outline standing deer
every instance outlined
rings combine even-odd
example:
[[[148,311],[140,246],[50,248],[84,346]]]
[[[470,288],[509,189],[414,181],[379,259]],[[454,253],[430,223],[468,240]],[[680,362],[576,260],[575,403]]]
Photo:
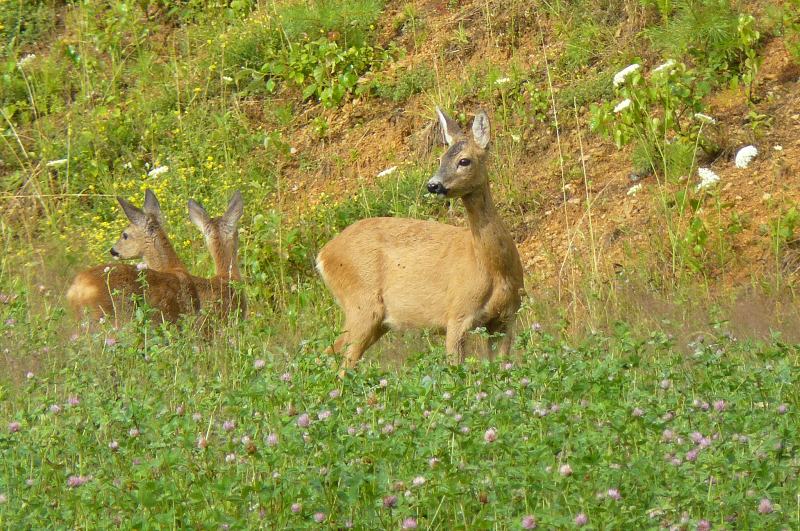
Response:
[[[235,289],[231,281],[241,281],[238,263],[238,222],[243,213],[243,201],[241,193],[237,190],[231,199],[225,213],[221,217],[211,218],[200,204],[190,198],[188,205],[190,219],[203,234],[209,252],[214,260],[216,276],[208,279],[194,277],[197,293],[202,307],[207,309],[219,316],[226,317],[238,310],[243,317],[246,312],[246,300],[244,294]]]
[[[354,223],[323,247],[317,257],[316,265],[321,277],[345,313],[344,331],[334,343],[333,350],[338,353],[346,346],[344,367],[353,368],[366,350],[390,329],[431,328],[446,330],[446,350],[450,364],[463,361],[466,333],[483,325],[491,335],[487,346],[490,354],[497,334],[503,334],[499,347],[499,354],[508,355],[512,344],[515,315],[520,306],[523,286],[523,272],[516,245],[493,206],[486,166],[490,136],[490,122],[483,110],[475,116],[470,134],[465,135],[457,124],[437,108],[437,114],[448,149],[442,157],[438,171],[427,183],[427,191],[443,196],[463,199],[470,227],[461,228],[431,221],[397,218],[369,218]]]
[[[111,255],[121,259],[142,258],[147,268],[143,270],[128,264],[102,264],[80,272],[75,277],[66,294],[67,300],[79,316],[87,309],[97,318],[111,315],[117,325],[121,315],[128,312],[135,298],[142,296],[149,306],[157,310],[159,319],[175,322],[181,314],[193,313],[199,306],[199,299],[191,277],[175,252],[162,226],[163,216],[156,196],[149,188],[145,194],[145,202],[141,210],[121,198],[116,198],[130,222],[118,241],[110,250]]]

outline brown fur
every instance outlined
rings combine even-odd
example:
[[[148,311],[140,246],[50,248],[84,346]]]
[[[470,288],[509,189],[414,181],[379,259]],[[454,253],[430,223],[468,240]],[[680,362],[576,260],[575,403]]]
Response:
[[[488,118],[481,111],[473,124],[473,134],[467,137],[452,120],[439,113],[445,138],[451,147],[443,157],[438,172],[429,182],[429,188],[441,187],[449,197],[462,197],[468,216],[469,228],[460,228],[435,222],[400,218],[370,218],[354,223],[323,247],[317,256],[317,270],[345,313],[344,331],[333,345],[334,351],[340,352],[347,346],[344,367],[353,368],[365,351],[389,329],[433,328],[446,330],[446,349],[451,363],[462,362],[466,333],[471,330],[484,325],[491,334],[504,333],[499,348],[500,355],[508,355],[513,339],[513,324],[520,305],[523,286],[523,272],[516,246],[493,206],[486,169],[489,128]],[[467,166],[460,164],[462,160],[470,160]],[[488,345],[490,353],[494,338]]]
[[[96,319],[106,316],[113,318],[115,325],[130,316],[130,310],[135,299],[141,297],[156,310],[155,319],[175,322],[180,315],[197,311],[200,303],[196,287],[184,264],[179,259],[162,227],[162,216],[159,204],[153,192],[147,189],[143,209],[135,207],[121,198],[117,199],[131,223],[111,250],[112,255],[125,259],[142,258],[147,268],[139,272],[135,266],[124,264],[102,264],[83,271],[76,275],[66,294],[67,300],[79,318],[87,310]]]
[[[189,209],[190,219],[203,233],[208,250],[214,260],[216,276],[209,279],[193,277],[201,304],[207,313],[225,318],[238,311],[241,317],[245,317],[247,306],[245,295],[233,286],[232,281],[237,282],[242,279],[238,265],[238,222],[243,212],[243,203],[241,193],[235,192],[224,215],[214,218],[210,218],[203,207],[193,200],[189,200]]]

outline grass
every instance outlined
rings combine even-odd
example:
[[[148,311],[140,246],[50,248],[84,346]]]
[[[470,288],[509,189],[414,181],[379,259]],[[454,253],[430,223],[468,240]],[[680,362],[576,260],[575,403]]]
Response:
[[[313,527],[320,512],[327,527],[394,528],[412,517],[420,528],[468,527],[518,529],[524,516],[533,515],[542,528],[569,528],[582,512],[592,528],[638,528],[676,524],[774,528],[795,526],[797,401],[797,349],[781,343],[739,341],[724,329],[696,340],[685,354],[665,334],[634,335],[626,324],[578,343],[562,340],[535,327],[521,331],[517,358],[499,363],[475,360],[460,367],[446,367],[441,344],[415,352],[398,370],[381,369],[372,362],[341,381],[322,349],[333,337],[321,330],[279,350],[264,344],[260,318],[230,328],[219,342],[205,346],[171,330],[146,333],[134,325],[122,331],[106,331],[61,344],[54,330],[27,320],[21,299],[2,306],[7,338],[39,356],[39,365],[26,375],[22,365],[11,377],[20,383],[3,389],[1,450],[4,501],[0,508],[3,525],[102,527],[115,525],[148,526]],[[768,499],[773,512],[763,513]]]
[[[737,267],[733,236],[739,223],[716,194],[693,194],[696,149],[664,148],[670,182],[644,183],[661,228],[635,247],[636,226],[620,227],[624,249],[605,273],[605,237],[589,224],[615,214],[596,207],[607,188],[594,166],[599,138],[573,135],[591,103],[617,104],[611,80],[620,60],[669,52],[682,60],[729,60],[731,68],[695,64],[718,83],[739,72],[740,42],[694,39],[713,30],[714,18],[693,25],[686,1],[648,21],[649,49],[640,35],[617,46],[614,33],[626,23],[615,9],[584,2],[550,2],[534,27],[527,3],[508,6],[507,27],[530,23],[531,38],[492,22],[494,4],[448,4],[441,10],[364,1],[223,2],[116,1],[112,2],[0,2],[3,44],[0,66],[0,420],[0,527],[314,527],[316,513],[329,528],[397,528],[414,520],[419,528],[519,529],[530,514],[542,529],[571,527],[585,513],[590,528],[720,527],[797,528],[798,355],[795,300],[782,291],[757,308],[712,288],[712,279]],[[548,182],[527,182],[527,175],[567,172],[582,211],[569,215],[566,235],[552,234],[536,253],[557,255],[557,245],[571,246],[561,267],[572,275],[568,287],[526,263],[530,280],[512,360],[470,360],[460,367],[446,366],[442,338],[432,333],[390,334],[367,353],[367,363],[341,381],[336,376],[337,360],[323,353],[339,332],[341,314],[311,267],[318,248],[349,224],[367,216],[406,216],[460,224],[461,210],[423,194],[439,148],[386,146],[394,174],[370,180],[369,172],[384,159],[356,143],[337,144],[342,135],[393,113],[389,127],[414,128],[438,105],[463,113],[479,105],[493,110],[494,192],[500,209],[517,236],[547,219],[542,210],[565,217],[570,196]],[[200,236],[185,217],[190,196],[218,214],[235,188],[245,193],[240,257],[251,314],[206,341],[182,327],[157,328],[141,317],[119,330],[101,327],[72,339],[76,325],[64,306],[63,289],[79,267],[107,261],[107,250],[124,225],[112,196],[139,202],[146,186],[157,191],[177,251],[195,273],[209,275],[213,268]],[[762,238],[775,259],[775,275],[796,250],[796,208],[776,200]],[[512,53],[486,63],[468,55],[511,38]],[[351,172],[358,176],[335,198],[318,191]],[[719,12],[726,32],[738,13],[733,5]],[[655,165],[652,154],[635,152],[632,160],[642,167]],[[546,44],[552,69],[532,59]],[[443,18],[452,19],[452,34],[440,39]],[[320,145],[342,146],[331,162]],[[589,238],[592,249],[580,252],[574,242]],[[757,278],[770,289],[782,283]]]

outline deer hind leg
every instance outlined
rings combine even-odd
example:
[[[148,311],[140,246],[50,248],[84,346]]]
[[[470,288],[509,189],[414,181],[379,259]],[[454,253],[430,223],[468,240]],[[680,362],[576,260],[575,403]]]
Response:
[[[383,323],[385,311],[381,298],[376,295],[377,304],[360,304],[355,311],[347,312],[345,321],[345,330],[334,344],[334,351],[339,352],[347,345],[343,363],[345,368],[351,369],[355,367],[365,351],[386,333],[387,329]]]
[[[494,345],[498,342],[497,355],[501,358],[508,357],[513,343],[514,335],[514,320],[506,322],[500,322],[488,328],[490,333],[489,346],[490,358],[494,360]],[[498,334],[503,334],[499,337],[497,337]]]
[[[461,363],[464,359],[465,346],[467,333],[473,326],[473,319],[463,318],[459,319],[453,319],[448,323],[446,331],[446,349],[448,361],[451,365],[456,365]]]

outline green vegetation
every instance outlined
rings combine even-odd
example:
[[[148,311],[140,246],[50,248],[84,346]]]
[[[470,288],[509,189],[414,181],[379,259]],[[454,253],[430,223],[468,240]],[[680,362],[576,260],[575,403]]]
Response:
[[[315,517],[331,528],[434,528],[519,529],[536,521],[541,529],[570,528],[587,516],[589,528],[797,528],[798,349],[792,324],[797,312],[790,275],[797,266],[799,225],[788,135],[759,147],[758,171],[731,168],[732,150],[774,133],[789,96],[764,89],[765,46],[785,45],[789,75],[800,58],[799,1],[665,0],[544,2],[464,2],[388,4],[380,0],[112,0],[0,0],[0,527],[315,527]],[[404,216],[460,224],[461,207],[426,195],[423,184],[437,163],[433,106],[443,106],[465,124],[475,106],[491,110],[493,195],[520,248],[529,278],[513,360],[469,360],[459,368],[446,366],[442,339],[432,333],[390,334],[366,354],[367,362],[343,379],[336,378],[337,360],[324,353],[340,330],[339,311],[312,268],[317,250],[344,227],[366,216]],[[245,194],[239,257],[251,313],[206,339],[184,325],[156,327],[141,314],[118,330],[104,324],[84,332],[65,308],[64,289],[78,268],[108,261],[108,249],[125,224],[113,199],[118,194],[139,203],[145,187],[157,193],[177,252],[195,274],[210,275],[213,267],[200,235],[187,219],[186,200],[192,197],[219,214],[234,189]],[[733,275],[752,292],[766,292],[776,308],[746,308],[747,319],[733,319],[738,293],[717,291]],[[763,253],[741,250],[744,230]],[[713,98],[722,94],[726,115],[715,115]],[[631,63],[641,64],[615,81],[615,74]]]

